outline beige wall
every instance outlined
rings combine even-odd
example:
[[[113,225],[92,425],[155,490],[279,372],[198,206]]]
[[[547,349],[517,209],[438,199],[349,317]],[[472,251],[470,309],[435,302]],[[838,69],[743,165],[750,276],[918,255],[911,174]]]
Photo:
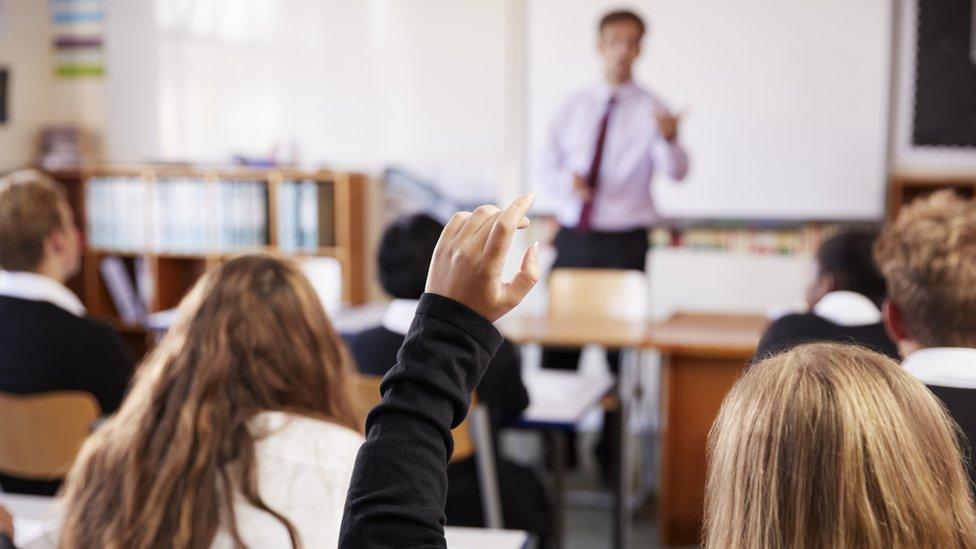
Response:
[[[0,66],[6,67],[10,73],[7,123],[0,125],[0,172],[28,164],[33,158],[37,134],[40,127],[50,119],[52,83],[47,12],[47,2],[42,0],[6,0],[0,4]]]

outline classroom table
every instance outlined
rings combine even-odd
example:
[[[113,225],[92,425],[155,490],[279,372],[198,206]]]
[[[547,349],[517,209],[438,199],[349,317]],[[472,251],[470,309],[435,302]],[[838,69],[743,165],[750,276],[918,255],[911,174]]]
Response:
[[[661,401],[662,423],[661,489],[659,495],[660,533],[664,545],[683,545],[699,543],[701,538],[704,490],[707,471],[706,452],[707,436],[727,392],[742,373],[755,350],[768,321],[764,316],[696,313],[677,313],[665,321],[649,324],[645,347],[658,350],[662,357]]]
[[[582,348],[590,344],[622,349],[620,369],[618,380],[629,380],[638,366],[641,348],[647,336],[647,323],[643,321],[611,320],[599,318],[575,318],[540,316],[513,316],[500,321],[497,326],[506,337],[517,344],[537,344],[548,346]],[[621,434],[617,442],[617,477],[614,484],[614,523],[611,529],[612,543],[608,545],[619,549],[629,547],[630,530],[629,487],[630,456],[629,441],[623,422],[629,417],[634,388],[632,384],[618,381],[616,385],[619,409],[618,419],[621,423],[616,431]]]
[[[622,360],[621,374],[626,380],[628,369],[639,367],[639,349],[656,349],[662,354],[661,407],[662,413],[660,514],[662,541],[666,544],[694,544],[700,542],[706,462],[707,435],[725,395],[742,372],[755,350],[768,320],[764,316],[678,312],[666,320],[657,322],[556,318],[545,316],[523,316],[504,319],[497,326],[513,342],[569,347],[597,345],[628,350],[629,359]],[[615,491],[613,547],[628,547],[630,531],[628,474],[631,470],[627,429],[620,428],[619,476]],[[621,418],[629,417],[633,383],[618,383],[621,406]]]
[[[552,517],[552,531],[556,547],[563,547],[564,519],[566,432],[576,430],[589,412],[600,406],[601,402],[614,388],[615,380],[608,374],[582,374],[574,372],[545,369],[523,369],[522,377],[529,396],[530,404],[517,420],[511,422],[513,427],[543,431],[551,440],[553,451],[553,461],[552,465],[555,488]]]

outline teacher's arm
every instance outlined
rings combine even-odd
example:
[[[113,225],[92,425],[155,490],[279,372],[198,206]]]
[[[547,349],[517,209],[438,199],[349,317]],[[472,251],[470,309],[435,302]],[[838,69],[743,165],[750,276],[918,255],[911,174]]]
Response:
[[[446,548],[444,532],[447,481],[446,470],[453,446],[451,431],[467,414],[470,396],[503,338],[491,324],[520,302],[538,280],[537,246],[532,246],[523,257],[521,269],[510,282],[501,282],[502,266],[515,234],[535,196],[526,194],[503,211],[486,205],[471,213],[457,213],[446,226],[435,249],[425,292],[393,369],[385,377],[381,385],[382,401],[367,417],[367,438],[357,457],[341,526],[339,544],[340,548]]]

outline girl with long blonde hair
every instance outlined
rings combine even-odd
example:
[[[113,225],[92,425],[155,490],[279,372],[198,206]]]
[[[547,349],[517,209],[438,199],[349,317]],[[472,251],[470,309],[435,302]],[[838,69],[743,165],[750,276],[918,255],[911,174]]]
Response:
[[[976,547],[976,520],[970,486],[961,458],[957,428],[931,393],[890,358],[851,345],[815,344],[802,346],[759,363],[750,369],[729,393],[709,436],[710,460],[705,502],[706,511],[705,546],[711,548],[953,548]]]
[[[234,258],[202,277],[180,306],[178,319],[154,352],[142,364],[121,409],[86,442],[65,484],[65,518],[59,543],[65,548],[236,547],[336,547],[342,510],[355,457],[363,437],[347,389],[352,371],[345,351],[308,280],[292,262],[271,256],[253,255]]]

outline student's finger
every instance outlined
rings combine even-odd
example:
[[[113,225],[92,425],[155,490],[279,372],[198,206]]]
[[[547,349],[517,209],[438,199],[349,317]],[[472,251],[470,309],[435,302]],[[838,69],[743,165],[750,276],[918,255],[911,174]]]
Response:
[[[442,241],[445,237],[454,238],[463,224],[473,213],[465,211],[455,212],[450,219],[443,230],[441,236]]]
[[[495,214],[499,212],[499,207],[492,205],[483,205],[478,207],[466,221],[458,233],[458,238],[463,241],[468,241],[475,237],[484,224],[494,219]]]
[[[529,218],[527,217],[523,217],[520,221],[518,227],[516,228],[520,229],[524,229],[530,226],[531,222]]]
[[[513,307],[522,301],[540,279],[541,275],[541,271],[538,262],[538,253],[539,243],[536,242],[528,248],[523,256],[520,269],[513,279],[505,285],[505,296],[504,298],[509,306]]]
[[[504,211],[500,210],[496,212],[482,224],[480,228],[465,242],[469,245],[479,250],[483,249],[493,227]]]
[[[529,193],[520,197],[505,209],[495,222],[485,245],[485,261],[490,263],[493,268],[500,270],[506,254],[511,245],[513,236],[519,225],[521,220],[531,207],[535,200],[535,193]]]

